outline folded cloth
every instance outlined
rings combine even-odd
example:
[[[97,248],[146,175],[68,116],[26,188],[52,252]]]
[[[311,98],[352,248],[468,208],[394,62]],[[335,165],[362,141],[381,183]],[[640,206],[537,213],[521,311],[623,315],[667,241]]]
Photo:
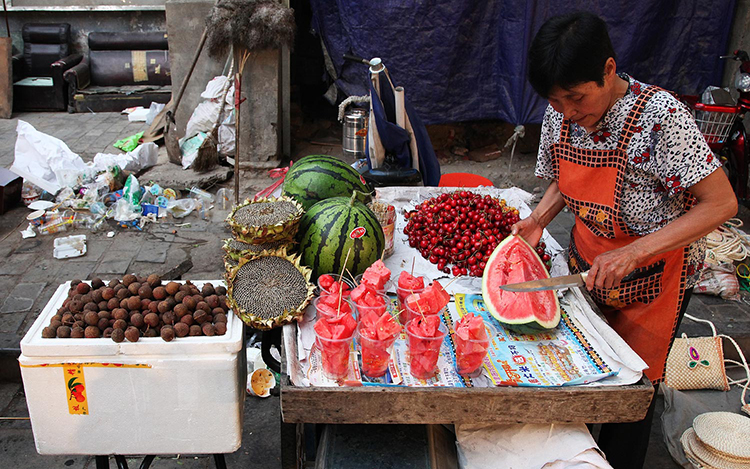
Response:
[[[490,425],[463,424],[455,426],[458,451],[459,466],[463,469],[509,469],[514,468],[535,469],[539,468],[550,469],[575,468],[611,468],[599,451],[595,442],[584,424],[524,424]]]

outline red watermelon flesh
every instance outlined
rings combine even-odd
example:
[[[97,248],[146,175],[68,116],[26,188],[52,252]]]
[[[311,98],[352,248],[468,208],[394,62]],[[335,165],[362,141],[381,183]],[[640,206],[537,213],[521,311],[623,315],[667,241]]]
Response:
[[[344,299],[335,294],[329,294],[320,296],[318,301],[318,305],[323,304],[327,305],[337,311],[341,313],[351,313],[352,311],[350,303]]]
[[[486,355],[490,343],[482,317],[470,313],[465,316],[456,324],[454,340],[455,344],[457,370],[460,374],[465,375],[472,374],[477,371],[482,364]]]
[[[366,292],[377,293],[376,289],[365,283],[361,283],[351,291],[351,299],[356,303],[360,303],[360,300]]]
[[[534,249],[519,236],[510,236],[497,246],[487,262],[483,276],[482,291],[484,302],[491,314],[508,329],[520,334],[532,334],[557,327],[560,320],[560,309],[556,293],[552,290],[532,292],[507,292],[500,289],[499,285],[549,278],[549,273]]]
[[[379,291],[383,291],[387,282],[390,280],[391,272],[379,258],[376,262],[366,269],[362,277],[362,282],[370,285]]]
[[[361,351],[362,357],[362,371],[366,376],[377,377],[384,375],[387,369],[390,358],[392,347],[401,330],[400,325],[396,322],[395,318],[386,312],[379,315],[371,311],[364,313],[359,327]]]
[[[410,356],[410,372],[415,378],[426,379],[431,378],[436,373],[436,366],[439,356],[441,347],[446,331],[440,329],[440,317],[436,315],[415,319],[409,322],[407,326],[408,333],[408,344]]]
[[[408,291],[419,291],[424,289],[424,277],[416,277],[412,275],[406,271],[402,271],[399,277],[398,282],[398,288]]]
[[[324,274],[319,277],[318,282],[321,288],[326,291],[329,291],[331,286],[335,281],[335,280],[332,275],[328,274]]]

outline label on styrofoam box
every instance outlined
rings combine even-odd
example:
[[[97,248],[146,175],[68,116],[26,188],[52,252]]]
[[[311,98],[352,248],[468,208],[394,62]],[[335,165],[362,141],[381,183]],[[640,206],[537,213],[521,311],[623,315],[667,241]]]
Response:
[[[109,362],[111,357],[120,355],[131,356],[149,355],[156,356],[182,356],[212,354],[237,353],[242,349],[243,323],[230,309],[227,315],[227,332],[221,336],[191,336],[176,338],[169,343],[158,337],[142,337],[136,342],[124,341],[118,344],[110,338],[42,338],[42,329],[49,325],[50,319],[62,305],[70,288],[70,281],[60,285],[22,340],[21,345],[22,354],[29,357],[106,357]],[[226,286],[224,280],[196,280],[191,282],[200,288],[206,283],[211,283],[215,286]],[[183,281],[175,281],[179,283],[186,283]]]

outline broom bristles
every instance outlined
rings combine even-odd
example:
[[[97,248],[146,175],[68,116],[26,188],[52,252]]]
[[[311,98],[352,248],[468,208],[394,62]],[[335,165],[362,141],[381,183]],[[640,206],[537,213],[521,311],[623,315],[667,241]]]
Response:
[[[293,43],[295,28],[293,9],[285,7],[273,0],[219,0],[212,8],[207,18],[206,26],[209,33],[206,45],[209,55],[216,57],[225,57],[232,45],[238,50],[243,49],[250,51],[269,49],[277,49],[284,45],[291,47]]]
[[[219,156],[217,147],[218,135],[218,131],[215,127],[212,132],[208,134],[199,147],[197,155],[191,166],[195,172],[205,172],[210,170],[219,164]]]

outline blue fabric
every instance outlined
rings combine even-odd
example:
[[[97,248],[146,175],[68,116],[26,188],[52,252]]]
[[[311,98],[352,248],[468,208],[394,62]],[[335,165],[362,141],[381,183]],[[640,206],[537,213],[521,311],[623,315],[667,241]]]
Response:
[[[721,85],[724,63],[717,58],[726,53],[734,11],[735,0],[683,0],[676,2],[653,0],[633,0],[626,2],[611,0],[560,2],[549,0],[472,1],[468,0],[405,2],[401,0],[311,0],[314,30],[322,37],[337,74],[336,83],[346,95],[365,95],[368,91],[368,71],[366,65],[343,61],[342,54],[348,53],[367,58],[380,57],[388,68],[394,83],[403,86],[416,111],[426,124],[485,119],[499,119],[516,124],[541,122],[546,102],[537,96],[526,80],[526,52],[535,33],[547,18],[577,9],[588,9],[606,20],[617,56],[618,69],[642,81],[681,93],[698,94],[709,85]]]
[[[412,168],[412,159],[410,145],[411,138],[409,132],[396,124],[395,100],[391,84],[383,72],[379,81],[379,95],[369,79],[372,101],[372,109],[380,139],[387,154],[393,154],[398,165],[405,168]],[[407,97],[405,97],[405,110],[411,124],[419,155],[419,168],[424,186],[438,186],[441,174],[440,166],[425,127]],[[370,164],[369,145],[366,145],[366,155]]]

